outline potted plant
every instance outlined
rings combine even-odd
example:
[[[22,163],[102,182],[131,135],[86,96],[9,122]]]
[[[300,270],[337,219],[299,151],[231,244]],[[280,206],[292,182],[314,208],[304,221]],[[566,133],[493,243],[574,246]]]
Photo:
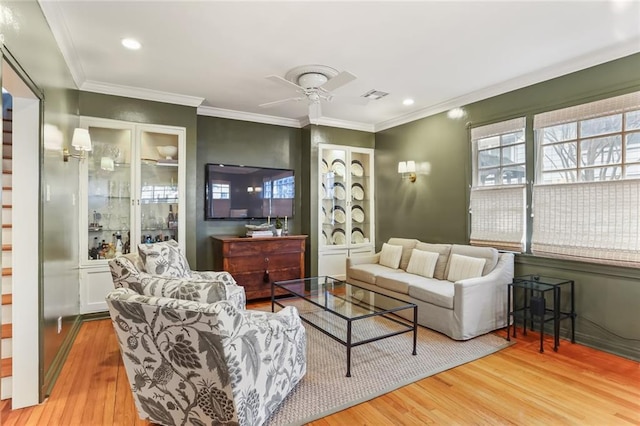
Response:
[[[283,223],[281,219],[278,217],[276,217],[275,225],[276,235],[277,236],[281,236],[283,227]]]

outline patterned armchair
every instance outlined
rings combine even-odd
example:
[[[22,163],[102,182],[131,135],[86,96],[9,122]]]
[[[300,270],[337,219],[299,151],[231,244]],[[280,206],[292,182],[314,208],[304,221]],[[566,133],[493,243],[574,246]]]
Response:
[[[107,296],[110,315],[117,335],[125,367],[140,417],[162,425],[175,425],[179,424],[206,425],[212,424],[258,426],[264,423],[306,373],[306,335],[296,308],[288,307],[276,313],[242,310],[227,301],[212,303],[140,295],[129,288],[118,288]]]
[[[227,272],[215,272],[211,271],[201,272],[190,270],[187,260],[182,254],[176,241],[171,241],[148,244],[139,244],[138,249],[139,254],[133,253],[117,257],[108,261],[115,288],[129,288],[142,295],[172,298],[186,300],[197,300],[208,303],[227,300],[233,303],[236,308],[244,310],[246,303],[246,298],[243,286],[237,285],[233,277]]]

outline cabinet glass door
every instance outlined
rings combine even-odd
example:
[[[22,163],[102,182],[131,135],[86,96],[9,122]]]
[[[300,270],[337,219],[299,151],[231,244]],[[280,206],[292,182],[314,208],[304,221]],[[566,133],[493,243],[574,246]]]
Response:
[[[350,161],[350,186],[349,190],[350,198],[350,227],[351,233],[349,237],[351,244],[359,244],[368,243],[371,241],[373,210],[372,212],[371,193],[371,182],[372,158],[369,153],[363,152],[352,151]]]
[[[321,225],[320,246],[346,246],[350,239],[348,218],[349,212],[349,187],[348,176],[349,170],[347,154],[346,150],[338,149],[321,149],[320,154],[320,197],[321,201],[320,220]]]
[[[130,244],[131,216],[131,186],[132,130],[89,126],[89,131],[92,141],[92,149],[89,153],[86,163],[88,177],[86,194],[87,215],[86,244],[85,251],[87,260],[109,259],[115,257],[116,249],[126,253]]]
[[[141,130],[139,136],[140,141],[139,148],[140,174],[139,181],[140,231],[139,242],[165,241],[171,239],[179,241],[178,228],[180,211],[178,211],[179,199],[179,189],[178,156],[180,143],[178,134],[160,133],[147,130]]]

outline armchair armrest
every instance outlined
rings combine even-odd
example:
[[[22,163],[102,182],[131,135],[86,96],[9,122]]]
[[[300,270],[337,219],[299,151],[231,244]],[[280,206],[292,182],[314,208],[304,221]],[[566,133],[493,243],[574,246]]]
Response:
[[[196,280],[189,278],[173,278],[156,276],[142,273],[139,285],[140,294],[159,297],[165,297],[183,300],[187,300],[205,303],[212,303],[220,301],[228,301],[234,305],[237,309],[244,309],[246,304],[246,299],[244,288],[233,283],[214,280]]]

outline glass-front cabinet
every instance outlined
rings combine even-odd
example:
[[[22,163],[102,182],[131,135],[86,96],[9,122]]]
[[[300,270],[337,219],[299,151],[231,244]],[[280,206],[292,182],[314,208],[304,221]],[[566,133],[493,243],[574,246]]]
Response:
[[[80,166],[80,227],[81,309],[82,313],[106,310],[104,296],[113,288],[107,262],[117,255],[136,251],[139,243],[174,239],[184,248],[184,222],[181,218],[184,204],[185,184],[185,129],[180,127],[140,124],[96,118],[81,117],[81,127],[88,129],[92,142],[92,150]]]
[[[373,174],[374,166],[372,149],[335,145],[319,145],[319,202],[318,275],[327,275],[339,278],[344,277],[346,257],[356,254],[373,253],[374,249],[374,184]]]

